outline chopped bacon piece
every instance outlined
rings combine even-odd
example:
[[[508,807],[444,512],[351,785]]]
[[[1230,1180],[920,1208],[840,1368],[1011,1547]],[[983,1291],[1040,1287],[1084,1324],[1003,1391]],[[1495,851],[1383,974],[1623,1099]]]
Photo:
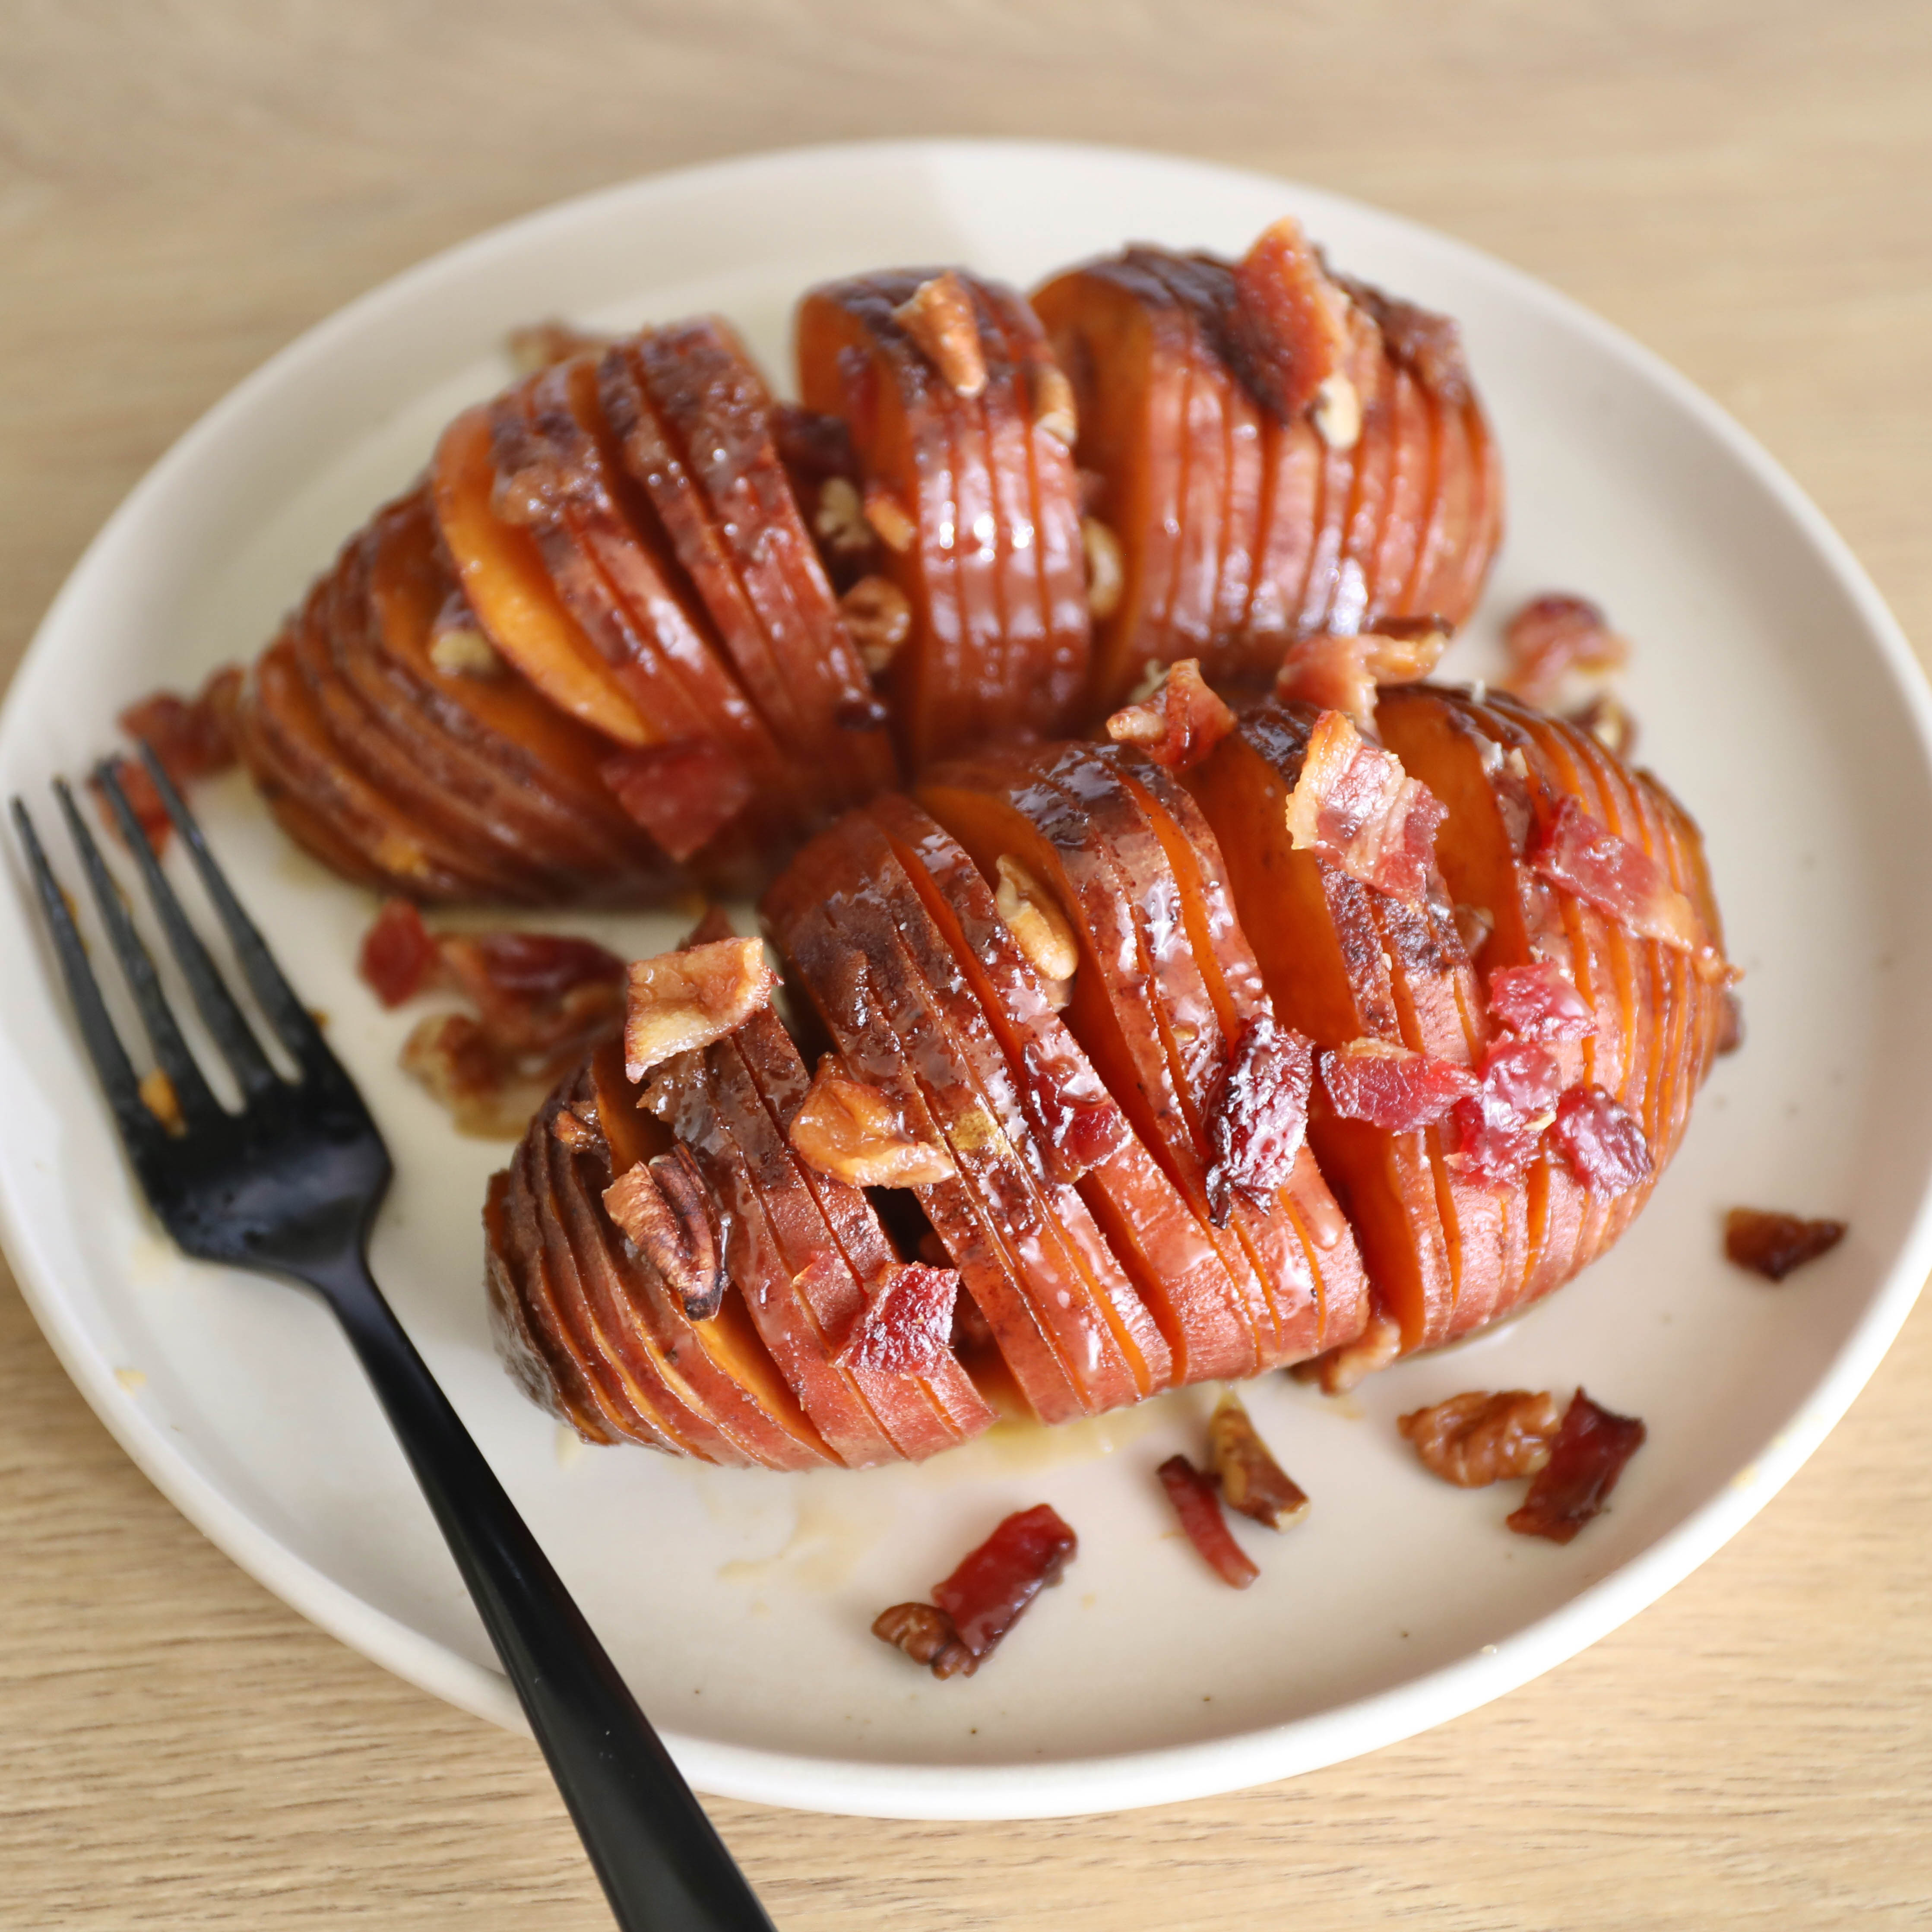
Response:
[[[385,1007],[395,1007],[423,990],[440,973],[442,957],[436,940],[424,925],[419,909],[411,902],[393,898],[385,902],[362,942],[358,957],[358,970]]]
[[[1157,763],[1175,772],[1185,771],[1205,758],[1234,726],[1234,713],[1202,679],[1198,658],[1189,658],[1174,663],[1148,698],[1115,712],[1106,721],[1107,732],[1114,741],[1136,746]]]
[[[954,1164],[946,1150],[908,1134],[897,1106],[886,1094],[868,1083],[854,1079],[829,1054],[822,1058],[805,1100],[790,1125],[788,1138],[799,1157],[815,1169],[855,1186],[912,1187],[935,1184],[952,1175]]]
[[[968,1555],[933,1593],[937,1604],[951,1617],[961,1640],[977,1664],[992,1651],[1042,1588],[1058,1582],[1066,1565],[1078,1552],[1078,1537],[1051,1507],[1043,1504],[1006,1517],[982,1544]]]
[[[915,1662],[928,1666],[935,1677],[943,1681],[958,1675],[973,1675],[979,1661],[961,1641],[952,1620],[944,1611],[927,1604],[910,1602],[891,1606],[880,1613],[871,1626],[873,1635],[898,1648]]]
[[[479,1022],[466,1013],[451,1012],[428,1016],[412,1030],[399,1055],[399,1066],[425,1087],[448,1112],[459,1133],[483,1138],[512,1139],[519,1137],[554,1081],[555,1072],[530,1076],[506,1064]]]
[[[1304,633],[1290,641],[1276,677],[1275,694],[1283,700],[1306,702],[1344,712],[1364,731],[1373,727],[1378,686],[1412,682],[1427,676],[1439,660],[1448,644],[1448,626],[1436,619],[1402,620],[1379,620],[1376,628],[1353,634]]]
[[[1469,376],[1460,339],[1460,326],[1454,319],[1387,294],[1372,285],[1346,275],[1336,274],[1334,280],[1376,322],[1390,358],[1411,370],[1421,384],[1443,402],[1458,406],[1468,394]]]
[[[1263,1011],[1247,1020],[1228,1058],[1208,1123],[1211,1158],[1205,1181],[1210,1214],[1217,1226],[1226,1226],[1237,1196],[1265,1212],[1272,1195],[1287,1182],[1304,1139],[1314,1060],[1311,1042],[1299,1033],[1278,1024],[1270,1012]]]
[[[1508,1185],[1516,1181],[1534,1154],[1543,1133],[1552,1123],[1562,1090],[1562,1066],[1550,1048],[1534,1040],[1504,1040],[1494,1046],[1485,1060],[1480,1086],[1474,1094],[1456,1101],[1451,1114],[1450,1164],[1457,1171],[1487,1185]]]
[[[896,1266],[860,1317],[836,1358],[842,1366],[891,1375],[922,1375],[935,1370],[949,1354],[960,1277],[955,1269],[914,1264]]]
[[[1322,1081],[1336,1114],[1345,1118],[1363,1120],[1392,1132],[1404,1132],[1423,1128],[1444,1117],[1458,1100],[1478,1091],[1478,1081],[1468,1070],[1390,1042],[1360,1038],[1321,1055]]]
[[[1646,1429],[1641,1420],[1618,1415],[1598,1406],[1579,1387],[1565,1412],[1546,1464],[1536,1477],[1522,1505],[1506,1520],[1510,1529],[1567,1544],[1584,1525],[1601,1512],[1626,1463],[1646,1441]]]
[[[232,726],[243,676],[238,667],[223,666],[212,674],[192,699],[160,690],[122,710],[116,721],[127,736],[148,745],[171,780],[181,789],[232,767],[237,758]],[[109,761],[134,815],[157,853],[164,850],[172,826],[166,807],[144,764],[136,758],[118,756]]]
[[[1299,1522],[1310,1510],[1310,1498],[1277,1463],[1254,1426],[1238,1396],[1231,1390],[1222,1394],[1210,1419],[1209,1436],[1212,1466],[1226,1504],[1279,1532]]]
[[[626,1075],[640,1082],[652,1067],[681,1052],[701,1048],[730,1034],[769,1002],[778,976],[765,963],[763,945],[755,938],[720,938],[630,964],[624,1031]]]
[[[1510,660],[1510,672],[1498,683],[1528,704],[1546,709],[1555,698],[1567,674],[1573,669],[1606,671],[1620,668],[1628,659],[1628,644],[1610,630],[1604,614],[1596,604],[1574,595],[1550,594],[1537,598],[1521,608],[1506,625],[1504,641]]]
[[[626,813],[646,830],[671,860],[681,862],[703,848],[750,802],[754,788],[751,777],[730,752],[707,740],[687,740],[613,754],[599,765],[599,774]]]
[[[1701,922],[1688,897],[1672,886],[1662,867],[1647,852],[1617,836],[1582,809],[1573,797],[1564,796],[1552,812],[1539,813],[1527,855],[1531,868],[1553,884],[1569,890],[1637,935],[1694,955],[1710,950]]]
[[[1265,405],[1284,420],[1292,417],[1310,404],[1324,381],[1339,370],[1348,343],[1346,297],[1330,277],[1295,220],[1285,216],[1263,232],[1236,268],[1233,336],[1239,374]]]
[[[649,1161],[636,1162],[604,1190],[601,1199],[607,1213],[680,1299],[688,1320],[706,1321],[717,1315],[728,1282],[712,1196],[694,1156],[681,1143]]]
[[[1177,1454],[1163,1462],[1156,1472],[1188,1537],[1196,1549],[1224,1582],[1237,1589],[1249,1587],[1259,1575],[1258,1569],[1234,1540],[1222,1513],[1220,1496],[1212,1480],[1195,1467],[1186,1456]]]
[[[530,1005],[562,1002],[574,991],[587,986],[616,986],[626,977],[624,961],[599,944],[574,935],[531,933],[507,929],[473,934],[448,936],[441,941],[442,954],[453,976],[485,1007],[506,1000]]]
[[[1639,734],[1636,720],[1628,707],[1615,694],[1606,692],[1599,692],[1583,705],[1566,714],[1566,721],[1587,731],[1617,758],[1628,761],[1634,753]]]
[[[1399,1432],[1412,1442],[1424,1466],[1447,1482],[1463,1487],[1486,1486],[1499,1480],[1534,1476],[1546,1465],[1560,1426],[1559,1412],[1551,1394],[1516,1390],[1497,1393],[1472,1390],[1400,1417]]]
[[[1582,1040],[1595,1031],[1594,1015],[1569,976],[1550,962],[1534,961],[1522,965],[1500,968],[1490,976],[1488,989],[1489,1011],[1498,1023],[1526,1040],[1546,1041]]]
[[[1294,847],[1313,850],[1358,880],[1418,907],[1426,897],[1435,835],[1446,814],[1442,805],[1420,782],[1408,778],[1394,754],[1366,742],[1346,715],[1332,710],[1322,713],[1311,734],[1300,772],[1286,806],[1286,823]]]
[[[1650,1179],[1654,1166],[1647,1141],[1639,1123],[1600,1086],[1590,1085],[1571,1088],[1558,1101],[1552,1131],[1573,1172],[1592,1192],[1613,1198]]]
[[[1745,1041],[1745,1026],[1742,1002],[1734,989],[1727,986],[1724,990],[1718,1036],[1713,1051],[1719,1056],[1727,1055],[1740,1049]]]
[[[1730,1210],[1726,1218],[1724,1244],[1726,1254],[1732,1262],[1778,1282],[1798,1268],[1823,1255],[1838,1244],[1849,1230],[1845,1222],[1828,1219],[1807,1220],[1774,1211],[1739,1208]]]

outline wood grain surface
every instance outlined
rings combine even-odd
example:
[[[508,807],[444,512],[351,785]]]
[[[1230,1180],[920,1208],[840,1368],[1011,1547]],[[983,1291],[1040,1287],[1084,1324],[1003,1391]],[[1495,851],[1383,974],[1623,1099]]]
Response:
[[[1209,0],[1187,8],[1142,0],[728,0],[706,5],[445,0],[0,0],[0,673],[9,669],[86,538],[165,446],[263,357],[340,303],[427,252],[558,197],[645,171],[749,148],[868,134],[1008,133],[1136,142],[1288,173],[1431,222],[1542,275],[1636,334],[1735,411],[1822,504],[1918,638],[1932,629],[1932,6],[1917,0]],[[1932,1910],[1932,1309],[1922,1309],[1841,1428],[1754,1525],[1658,1606],[1571,1664],[1486,1710],[1362,1761],[1242,1796],[1084,1821],[954,1827],[832,1820],[718,1803],[715,1813],[787,1932],[906,1928],[1601,1928],[1926,1924]],[[208,1546],[128,1464],[67,1382],[8,1283],[0,1316],[0,1927],[596,1928],[608,1922],[535,1748],[431,1701],[308,1627]]]

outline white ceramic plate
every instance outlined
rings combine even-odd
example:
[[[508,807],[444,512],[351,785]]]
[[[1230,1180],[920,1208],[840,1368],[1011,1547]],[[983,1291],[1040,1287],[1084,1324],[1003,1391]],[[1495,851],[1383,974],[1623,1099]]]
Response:
[[[643,182],[547,211],[439,257],[352,304],[246,381],[166,455],[102,532],[56,602],[11,692],[0,731],[0,786],[34,799],[106,746],[120,704],[256,650],[343,536],[418,467],[453,409],[502,382],[504,331],[553,313],[608,326],[722,309],[782,372],[790,304],[812,280],[887,263],[957,260],[1019,282],[1132,238],[1234,250],[1289,208],[1348,269],[1458,316],[1507,457],[1512,524],[1484,616],[1448,668],[1482,672],[1498,612],[1546,587],[1595,596],[1637,645],[1627,689],[1652,760],[1702,820],[1745,988],[1748,1047],[1718,1067],[1676,1163],[1638,1226],[1608,1260],[1524,1320],[1328,1402],[1276,1376],[1247,1392],[1258,1421],[1316,1507],[1288,1538],[1252,1537],[1263,1580],[1232,1594],[1178,1539],[1151,1470],[1198,1437],[1204,1391],[1054,1433],[1009,1432],[921,1468],[796,1477],[704,1469],[627,1448],[567,1454],[494,1364],[479,1286],[478,1202],[501,1149],[458,1141],[393,1064],[412,1013],[380,1013],[350,966],[370,902],[292,853],[237,779],[202,795],[216,845],[371,1100],[400,1167],[374,1259],[400,1314],[696,1784],[707,1791],[822,1810],[937,1818],[1046,1815],[1180,1799],[1289,1774],[1371,1749],[1477,1706],[1559,1662],[1652,1601],[1732,1535],[1813,1450],[1876,1365],[1932,1261],[1932,1006],[1904,994],[1932,977],[1932,874],[1898,861],[1929,824],[1928,695],[1898,629],[1839,539],[1768,458],[1683,380],[1560,296],[1466,248],[1370,209],[1291,184],[1176,160],[1069,147],[945,142],[846,146],[760,157]],[[0,933],[0,1192],[8,1246],[38,1318],[82,1392],[154,1481],[234,1560],[323,1628],[429,1690],[511,1726],[520,1718],[404,1462],[326,1314],[297,1294],[180,1259],[135,1202],[12,865]],[[1455,1492],[1421,1472],[1393,1426],[1398,1412],[1472,1385],[1568,1388],[1577,1382],[1650,1429],[1608,1514],[1567,1549],[1507,1534],[1502,1492]],[[1079,1529],[1078,1562],[977,1679],[938,1684],[866,1634],[879,1606],[922,1593],[1003,1514],[1048,1498]],[[1846,1217],[1851,1237],[1829,1258],[1774,1292],[1720,1260],[1718,1214],[1739,1202]],[[644,951],[669,937],[667,921],[575,922]]]

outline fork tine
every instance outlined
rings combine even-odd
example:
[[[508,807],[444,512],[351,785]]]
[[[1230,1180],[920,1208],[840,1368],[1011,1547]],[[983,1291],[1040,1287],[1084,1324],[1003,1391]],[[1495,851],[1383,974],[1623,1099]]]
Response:
[[[333,1058],[316,1019],[286,980],[253,921],[242,905],[212,854],[204,835],[152,746],[142,740],[139,747],[146,767],[190,857],[260,1006],[287,1048],[299,1057],[316,1053]]]
[[[95,780],[109,800],[118,828],[142,875],[147,892],[201,1016],[247,1096],[252,1100],[281,1084],[160,867],[153,846],[130,805],[110,760],[96,767]]]
[[[23,802],[16,796],[11,802],[12,816],[33,878],[85,1046],[104,1089],[124,1145],[152,1199],[156,1194],[151,1171],[166,1138],[160,1123],[141,1097],[138,1081],[100,994],[68,900],[51,868],[33,822]]]
[[[219,1110],[216,1100],[182,1036],[160,986],[151,956],[134,928],[118,888],[64,779],[56,779],[53,788],[103,922],[163,1073],[172,1084],[184,1118],[190,1122]]]

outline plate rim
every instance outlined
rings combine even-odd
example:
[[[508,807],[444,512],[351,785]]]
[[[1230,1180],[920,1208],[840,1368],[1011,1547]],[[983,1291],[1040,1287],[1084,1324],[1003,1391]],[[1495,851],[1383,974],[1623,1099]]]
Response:
[[[1660,1598],[1742,1529],[1812,1454],[1870,1378],[1915,1304],[1932,1263],[1932,1146],[1927,1147],[1918,1203],[1888,1268],[1810,1394],[1748,1470],[1644,1550],[1496,1646],[1325,1713],[1201,1742],[1033,1764],[938,1766],[808,1755],[662,1731],[685,1774],[703,1792],[752,1802],[848,1815],[968,1821],[1084,1815],[1213,1796],[1316,1770],[1418,1734],[1503,1695],[1576,1654]],[[122,499],[80,554],[43,616],[0,703],[0,739],[10,731],[19,692],[52,649],[69,612],[157,497],[295,371],[424,288],[524,248],[535,235],[598,220],[605,209],[641,197],[670,197],[799,165],[1037,155],[1045,161],[1154,166],[1350,211],[1476,270],[1631,370],[1720,445],[1787,517],[1855,609],[1902,706],[1926,776],[1932,780],[1932,688],[1888,607],[1846,541],[1778,460],[1708,394],[1635,338],[1548,283],[1441,229],[1313,184],[1180,154],[1120,144],[990,136],[836,140],[751,152],[633,177],[532,210],[435,252],[373,286],[304,329],[227,391],[177,437]],[[27,1305],[72,1382],[124,1452],[167,1500],[238,1566],[309,1622],[417,1688],[514,1731],[529,1732],[508,1680],[376,1607],[278,1542],[203,1476],[121,1388],[62,1290],[0,1170],[0,1237]]]

